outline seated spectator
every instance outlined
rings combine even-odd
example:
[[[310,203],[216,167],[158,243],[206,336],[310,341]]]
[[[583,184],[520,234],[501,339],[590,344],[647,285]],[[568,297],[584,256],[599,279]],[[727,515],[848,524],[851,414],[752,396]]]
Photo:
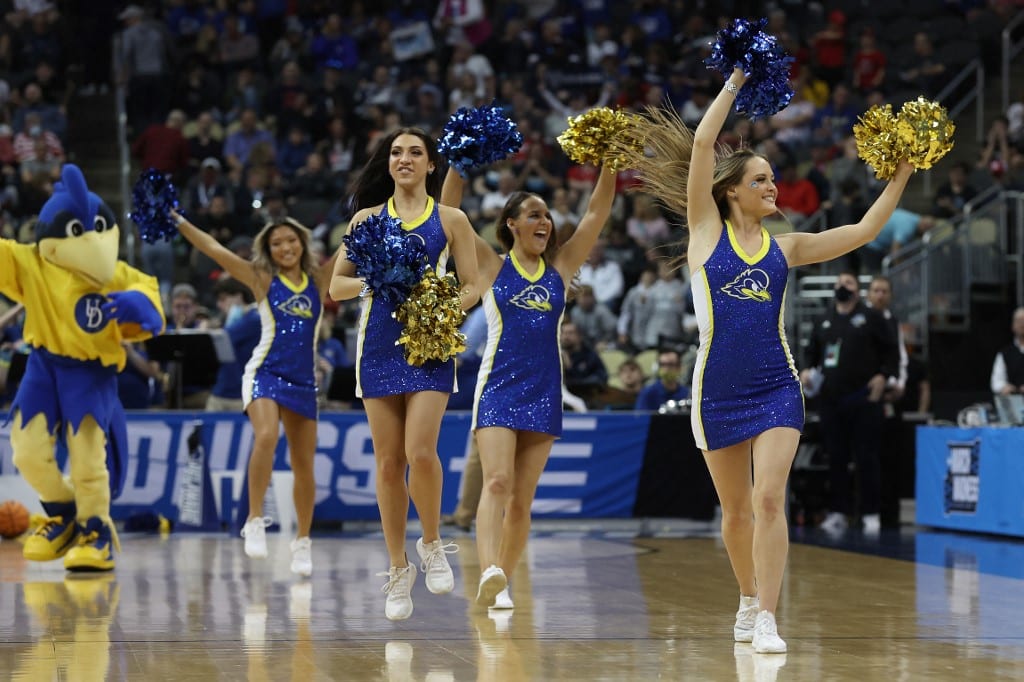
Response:
[[[299,125],[293,125],[288,131],[287,135],[278,147],[276,154],[276,166],[285,180],[291,180],[302,166],[306,164],[308,157],[315,151],[309,139],[306,129]]]
[[[617,318],[606,306],[597,302],[592,287],[588,285],[581,285],[575,303],[570,312],[570,318],[576,326],[588,344],[599,350],[614,346],[616,341]]]
[[[964,206],[974,198],[978,193],[974,186],[968,181],[970,166],[966,162],[958,161],[949,167],[947,181],[937,189],[933,206],[933,211],[935,215],[942,218],[957,219],[963,215]]]
[[[237,14],[229,13],[223,16],[223,27],[219,38],[218,55],[221,66],[229,76],[243,66],[257,66],[261,57],[259,39],[257,35],[243,31]]]
[[[885,256],[896,252],[913,240],[920,237],[935,225],[935,220],[932,216],[918,214],[902,208],[896,208],[890,218],[884,225],[876,238],[858,250],[861,260],[861,264],[865,267],[868,274],[877,274],[881,272],[882,262]]]
[[[915,34],[913,40],[914,53],[910,66],[900,71],[899,78],[906,87],[920,91],[925,97],[934,97],[946,83],[946,66],[935,52],[931,37],[924,31]]]
[[[640,391],[636,402],[635,409],[641,411],[657,411],[669,401],[680,401],[688,399],[690,395],[690,388],[682,382],[682,364],[681,357],[678,351],[674,349],[664,349],[658,353],[658,370],[657,377]]]
[[[846,16],[841,10],[834,10],[829,13],[826,26],[811,38],[812,62],[820,76],[832,87],[841,82],[847,77],[846,66]]]
[[[608,378],[607,370],[596,350],[585,341],[576,325],[570,319],[562,322],[560,336],[565,384],[568,391],[586,400],[593,397],[607,384]]]
[[[1001,348],[994,357],[990,380],[991,393],[998,395],[1004,395],[1024,393],[1024,307],[1017,307],[1013,313],[1011,326],[1012,342]]]
[[[206,326],[201,317],[201,310],[196,289],[190,283],[178,283],[171,289],[171,314],[168,320],[166,328],[167,332],[190,329],[202,329]],[[182,400],[178,408],[193,409],[204,409],[209,393],[209,386],[183,384],[180,391]],[[177,390],[175,382],[181,380],[177,377],[171,377],[171,383],[166,390],[172,407],[177,401]]]
[[[498,176],[497,187],[493,190],[488,191],[482,195],[480,210],[482,216],[485,220],[492,221],[498,216],[513,193],[518,190],[519,185],[516,176],[510,168],[506,167],[501,169]]]
[[[865,27],[861,32],[858,51],[854,54],[852,67],[854,87],[860,95],[866,96],[871,92],[882,88],[886,75],[887,57],[878,47],[874,30],[870,27]]]
[[[28,114],[25,118],[25,127],[17,132],[13,139],[13,147],[16,160],[20,163],[35,158],[37,145],[37,140],[43,140],[48,151],[47,158],[53,158],[63,161],[65,155],[62,143],[56,134],[43,126],[41,116],[34,112]]]
[[[853,127],[861,113],[852,101],[850,88],[844,83],[839,83],[834,86],[828,102],[825,106],[818,110],[812,123],[814,139],[827,141],[837,145],[852,134]]]
[[[199,170],[202,163],[207,159],[215,159],[222,167],[223,163],[223,129],[217,124],[210,111],[205,111],[200,113],[194,122],[186,126],[185,132],[189,145],[189,162],[190,172],[194,173]]]
[[[163,399],[162,381],[164,374],[158,362],[150,360],[143,343],[122,342],[126,352],[126,364],[123,370],[118,373],[118,396],[125,410],[146,410],[162,403]]]
[[[272,134],[266,130],[260,129],[256,111],[250,108],[242,111],[239,121],[239,129],[228,135],[225,141],[223,154],[231,170],[241,172],[248,163],[250,154],[257,145],[262,144],[269,145],[272,154],[275,145]]]
[[[193,56],[187,60],[184,70],[184,74],[177,86],[173,101],[190,119],[195,119],[203,113],[219,107],[223,96],[223,84],[215,71],[209,70],[201,58]]]
[[[62,159],[50,156],[50,147],[43,138],[36,138],[34,152],[31,159],[24,160],[20,166],[21,195],[20,204],[22,211],[29,213],[37,213],[53,192],[54,183],[60,179]]]
[[[344,117],[335,115],[327,123],[328,134],[326,139],[320,140],[316,146],[316,151],[326,159],[328,168],[337,187],[342,188],[346,186],[351,172],[357,165],[357,151],[358,147],[356,137],[349,129],[345,121]]]
[[[25,130],[28,126],[27,117],[31,114],[36,114],[43,129],[52,132],[61,140],[65,139],[67,132],[67,117],[59,107],[44,101],[43,92],[38,83],[31,81],[24,86],[22,104],[15,109],[12,124],[16,132]]]
[[[633,196],[633,206],[632,213],[626,221],[627,232],[640,247],[646,249],[666,243],[670,240],[670,228],[654,198],[646,194],[638,193]]]
[[[181,197],[183,206],[190,216],[202,218],[209,214],[214,197],[221,197],[228,212],[233,211],[233,193],[229,183],[222,173],[221,163],[215,157],[207,157],[202,162],[198,173],[189,180]]]
[[[551,214],[552,222],[556,231],[560,230],[567,225],[576,225],[579,221],[579,217],[572,209],[573,198],[570,190],[564,187],[556,187],[553,192],[551,201],[549,205],[549,210]]]
[[[211,388],[205,404],[205,411],[238,412],[243,411],[242,388],[242,379],[245,367],[259,342],[261,335],[260,313],[254,302],[250,289],[231,277],[226,277],[217,282],[215,287],[216,305],[221,314],[221,326],[229,336],[235,356],[233,361],[219,364],[215,383]]]
[[[638,362],[632,358],[628,358],[619,365],[617,372],[618,383],[620,388],[633,396],[635,406],[635,400],[644,387],[646,380],[644,373]]]
[[[581,268],[579,274],[579,280],[581,284],[590,285],[598,302],[604,304],[613,312],[617,312],[624,292],[624,280],[621,268],[617,262],[605,257],[605,240],[600,238],[591,251],[587,260]]]
[[[815,213],[820,208],[820,200],[817,189],[813,183],[805,177],[798,176],[796,163],[787,160],[780,165],[780,176],[775,182],[777,189],[776,207],[784,214],[787,219],[795,223],[807,218]]]
[[[132,146],[132,154],[140,163],[143,169],[155,169],[166,175],[171,176],[173,181],[180,184],[183,180],[189,167],[190,147],[183,133],[186,117],[181,109],[175,109],[169,112],[164,122],[151,124],[138,136]]]
[[[650,263],[641,273],[638,283],[627,292],[623,302],[617,324],[618,342],[619,347],[638,352],[654,346],[649,343],[647,332],[654,308],[654,301],[650,294],[657,279],[657,267]]]
[[[688,328],[687,313],[687,295],[689,288],[684,278],[687,274],[686,268],[676,268],[670,261],[660,260],[657,265],[657,278],[650,291],[651,310],[644,333],[644,348],[654,348],[658,346],[662,337],[677,339],[690,334],[692,330]]]
[[[788,149],[798,152],[808,147],[811,143],[813,131],[812,126],[816,111],[814,104],[803,97],[803,91],[795,88],[793,97],[788,105],[769,119],[776,140]]]

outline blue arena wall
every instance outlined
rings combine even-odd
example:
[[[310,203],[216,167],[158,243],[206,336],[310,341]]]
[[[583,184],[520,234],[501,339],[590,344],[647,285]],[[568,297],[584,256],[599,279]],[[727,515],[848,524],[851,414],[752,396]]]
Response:
[[[689,433],[689,415],[657,415],[629,412],[596,412],[583,414],[566,414],[563,437],[555,442],[548,465],[540,481],[533,511],[536,516],[593,518],[632,517],[639,506],[646,509],[643,515],[656,515],[662,495],[668,508],[682,501],[707,498],[708,479]],[[201,444],[217,519],[226,526],[236,522],[239,505],[245,506],[245,472],[253,436],[251,425],[243,415],[179,411],[130,413],[128,417],[129,453],[128,477],[122,494],[113,501],[112,514],[116,520],[151,511],[175,520],[180,518],[182,493],[190,479],[190,450],[195,458],[197,442]],[[375,467],[369,425],[363,412],[324,412],[319,419],[316,461],[317,498],[316,521],[379,520],[375,496]],[[467,412],[449,412],[443,419],[438,448],[444,472],[443,512],[454,510],[469,447],[471,415]],[[6,427],[0,428],[0,475],[15,475]],[[287,471],[287,447],[282,434],[276,455],[275,471]],[[713,501],[700,503],[699,513],[675,513],[669,508],[662,515],[709,517]],[[686,462],[689,474],[672,473],[680,462]],[[58,459],[63,463],[67,456],[60,452]],[[652,421],[658,421],[660,428],[652,429]]]

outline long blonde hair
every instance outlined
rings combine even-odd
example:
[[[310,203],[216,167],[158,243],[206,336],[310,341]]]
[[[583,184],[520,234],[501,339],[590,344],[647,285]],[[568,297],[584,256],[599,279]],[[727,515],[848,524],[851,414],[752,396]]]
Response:
[[[655,197],[659,203],[682,218],[684,227],[687,210],[687,188],[693,148],[694,134],[675,110],[661,107],[646,107],[629,135],[620,137],[613,141],[616,154],[625,158],[624,166],[638,169],[641,183],[630,190],[645,192]],[[751,158],[762,156],[747,148],[734,149],[727,145],[720,144],[715,147],[715,164],[712,184],[712,197],[723,219],[729,216],[727,190],[740,183],[747,164]],[[680,265],[685,261],[686,237],[678,244],[684,255],[673,259],[673,264]]]

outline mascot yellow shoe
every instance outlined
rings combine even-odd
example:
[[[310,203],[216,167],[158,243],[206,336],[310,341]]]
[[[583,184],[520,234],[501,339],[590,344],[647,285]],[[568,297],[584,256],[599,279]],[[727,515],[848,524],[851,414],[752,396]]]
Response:
[[[71,548],[78,538],[78,526],[76,520],[76,512],[74,503],[48,503],[44,502],[43,505],[49,517],[25,541],[23,549],[23,556],[27,559],[34,561],[50,561],[64,556]]]
[[[0,293],[25,305],[24,341],[31,348],[26,369],[11,407],[13,462],[25,480],[35,489],[49,517],[26,542],[23,551],[26,560],[49,561],[64,556],[68,570],[112,570],[117,540],[110,518],[110,500],[119,493],[124,481],[127,437],[125,417],[117,395],[117,374],[127,363],[123,343],[144,340],[163,331],[164,321],[157,280],[118,260],[120,232],[115,215],[99,196],[89,191],[84,177],[77,167],[67,163],[50,199],[42,206],[36,226],[36,245],[0,239]],[[58,439],[67,446],[71,475],[66,478],[55,461]]]
[[[106,571],[114,568],[114,547],[116,543],[116,537],[111,524],[98,517],[92,517],[79,526],[79,531],[77,544],[69,550],[64,558],[64,565],[67,570],[74,571]]]

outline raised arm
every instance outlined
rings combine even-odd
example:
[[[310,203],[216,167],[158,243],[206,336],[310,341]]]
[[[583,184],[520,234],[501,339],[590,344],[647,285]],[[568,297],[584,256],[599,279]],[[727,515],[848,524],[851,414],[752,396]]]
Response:
[[[555,258],[554,265],[566,283],[570,281],[578,269],[583,265],[594,246],[610,214],[615,194],[615,183],[616,173],[607,166],[602,166],[586,210],[573,234],[559,250]]]
[[[176,223],[180,234],[197,249],[213,260],[235,279],[250,288],[256,300],[261,300],[265,297],[269,287],[269,281],[258,272],[251,262],[239,256],[221,244],[212,236],[202,231],[183,216],[172,210],[171,217]]]
[[[838,257],[870,242],[877,236],[896,208],[910,178],[915,169],[908,161],[900,161],[894,176],[858,223],[826,230],[819,233],[802,233],[796,232],[777,235],[776,239],[782,249],[790,267],[830,260]]]
[[[741,69],[736,68],[710,106],[695,130],[687,183],[687,223],[691,233],[697,232],[709,227],[717,229],[722,220],[712,195],[716,144],[722,128],[734,103],[736,94],[746,81],[746,77]]]
[[[480,290],[487,288],[494,282],[500,269],[501,259],[495,251],[493,247],[474,230],[473,234],[478,268],[480,275]],[[464,192],[465,181],[454,168],[449,167],[442,188],[440,203],[445,206],[460,208]]]

